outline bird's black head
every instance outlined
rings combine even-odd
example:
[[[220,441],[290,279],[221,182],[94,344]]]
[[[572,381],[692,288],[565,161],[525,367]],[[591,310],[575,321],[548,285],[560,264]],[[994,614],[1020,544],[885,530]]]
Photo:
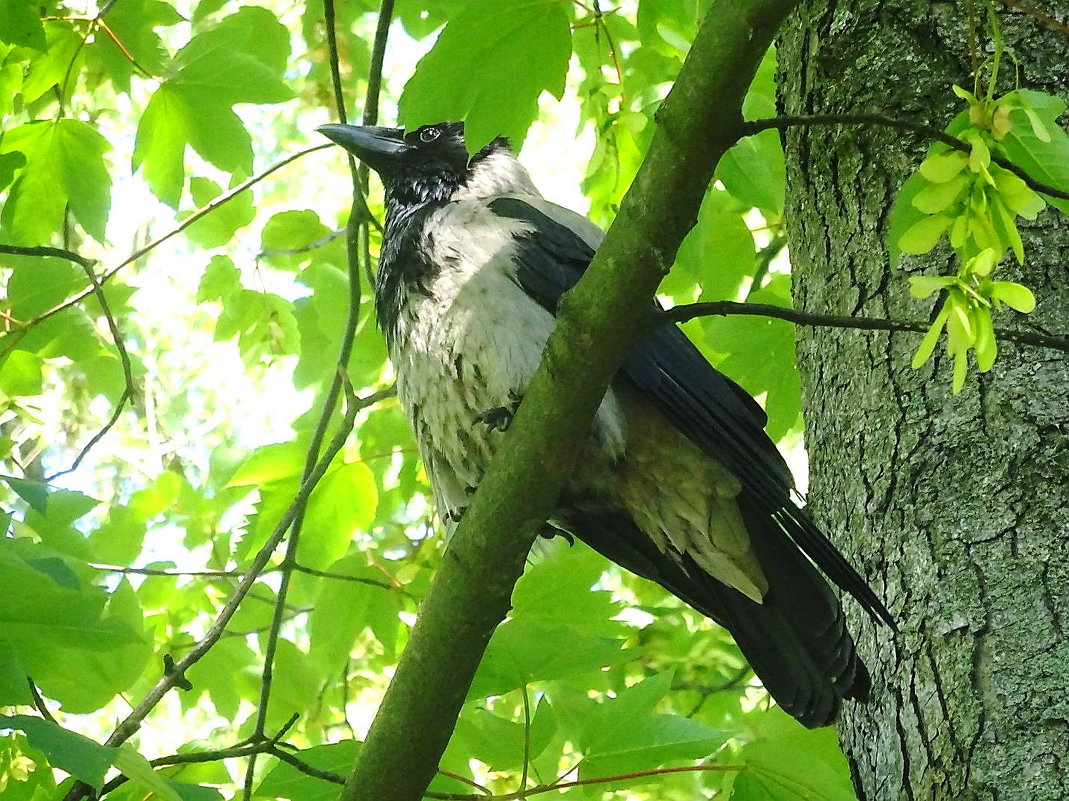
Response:
[[[377,172],[382,179],[390,205],[408,207],[453,199],[467,187],[474,189],[482,182],[478,180],[481,173],[487,172],[485,161],[496,155],[503,156],[505,161],[515,163],[505,139],[497,138],[473,156],[469,157],[464,138],[463,122],[443,122],[424,126],[407,133],[404,129],[334,124],[321,126],[317,130],[344,148]],[[501,173],[500,165],[491,172]]]

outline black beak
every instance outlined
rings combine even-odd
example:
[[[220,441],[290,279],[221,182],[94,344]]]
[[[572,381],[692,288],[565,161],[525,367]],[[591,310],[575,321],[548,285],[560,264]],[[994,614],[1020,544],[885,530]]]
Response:
[[[387,172],[395,161],[410,149],[404,142],[404,129],[369,126],[355,126],[343,124],[328,124],[319,126],[316,130],[351,153],[378,173]]]

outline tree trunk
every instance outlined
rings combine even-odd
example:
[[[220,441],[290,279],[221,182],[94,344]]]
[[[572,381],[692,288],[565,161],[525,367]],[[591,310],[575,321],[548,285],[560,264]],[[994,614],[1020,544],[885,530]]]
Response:
[[[1064,353],[1002,343],[993,371],[978,378],[974,371],[959,396],[951,395],[950,361],[939,357],[917,371],[909,366],[920,335],[798,328],[798,344],[811,466],[810,501],[815,517],[883,594],[902,627],[899,635],[863,622],[860,648],[874,674],[873,701],[848,708],[839,732],[862,801],[918,799],[1069,799],[1069,538],[1069,362]],[[890,207],[898,187],[923,156],[927,143],[894,130],[840,126],[793,129],[787,138],[789,203],[796,306],[808,311],[923,320],[932,304],[909,297],[907,274],[950,272],[946,243],[929,255],[904,259],[901,269],[890,271],[885,243]],[[962,107],[950,85],[972,86],[967,4],[860,0],[828,4],[812,0],[786,25],[779,50],[783,111],[791,115],[860,111],[910,117],[939,128]],[[996,325],[1039,326],[1054,334],[1069,331],[1069,223],[1049,207],[1034,224],[1022,220],[1027,264],[1004,263],[999,277],[1031,286],[1039,302],[1034,314],[996,313]],[[1020,85],[1066,96],[1069,38],[1032,17],[999,7],[1007,49],[1019,59]],[[981,58],[987,55],[982,3],[976,3]],[[1007,58],[1000,93],[1014,88],[1012,64]]]

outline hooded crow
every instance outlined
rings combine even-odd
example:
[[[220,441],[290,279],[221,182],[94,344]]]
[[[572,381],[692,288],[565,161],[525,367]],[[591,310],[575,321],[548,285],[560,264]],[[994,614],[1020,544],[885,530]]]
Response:
[[[622,567],[657,583],[727,629],[778,705],[809,728],[833,723],[844,698],[867,699],[870,676],[857,654],[839,601],[813,563],[875,618],[895,625],[883,603],[791,497],[793,479],[785,462],[764,431],[765,412],[742,388],[713,368],[675,325],[662,325],[634,346],[599,406],[589,440],[549,522],[557,530],[576,537]],[[386,218],[375,292],[377,316],[396,372],[398,396],[411,423],[444,520],[453,524],[460,518],[536,368],[554,324],[558,300],[581,278],[604,234],[586,218],[544,200],[502,138],[469,157],[461,123],[446,122],[412,130],[330,124],[317,129],[379,173],[386,191]]]

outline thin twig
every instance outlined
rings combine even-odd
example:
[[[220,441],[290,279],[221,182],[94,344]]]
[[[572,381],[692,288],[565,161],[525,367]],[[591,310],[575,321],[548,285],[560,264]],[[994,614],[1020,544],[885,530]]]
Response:
[[[86,563],[86,567],[104,572],[125,575],[136,575],[166,577],[188,577],[214,579],[227,579],[238,578],[245,573],[241,570],[213,570],[209,569],[191,570],[128,567],[97,563]],[[387,590],[404,590],[403,585],[356,576],[314,569],[297,564],[293,569],[304,574],[327,579],[359,583]],[[260,575],[266,575],[281,570],[264,570]]]
[[[35,683],[31,677],[26,678],[32,698],[34,707],[40,715],[51,723],[58,724],[48,708]]]
[[[128,402],[134,397],[134,380],[131,361],[117,323],[105,294],[101,283],[90,265],[81,264],[93,287],[118,353],[124,378],[124,389],[110,417],[103,427],[85,444],[67,469],[56,472],[45,479],[49,483],[76,470],[96,444],[100,442],[118,421]]]
[[[261,250],[256,256],[257,261],[266,257],[299,255],[317,249],[326,245],[345,234],[345,229],[337,229],[318,239],[299,247],[291,249],[269,249]]]
[[[141,65],[137,60],[103,19],[99,19],[97,23],[98,27],[106,33],[112,42],[137,72],[144,78],[152,78],[154,74]]]
[[[199,570],[189,570],[127,567],[97,563],[86,563],[85,567],[109,573],[151,576],[176,577],[233,578],[240,577],[245,572],[240,570],[233,570],[229,571],[205,569]]]
[[[85,257],[75,252],[66,249],[44,246],[38,246],[30,247],[0,244],[0,253],[12,255],[43,257],[59,257],[78,264],[87,269],[96,265],[96,260]]]
[[[363,125],[374,125],[378,122],[383,68],[388,37],[394,11],[394,0],[381,0],[372,49],[372,54],[366,88],[364,109],[361,117]],[[367,164],[360,163],[356,181],[362,213],[371,218],[370,211],[367,206],[367,198],[369,190],[369,169]],[[360,238],[360,253],[365,275],[370,286],[374,286],[374,278],[370,248],[370,239],[366,227],[362,227],[362,234]]]
[[[493,794],[490,789],[473,780],[450,771],[439,768],[437,772],[440,775],[463,784],[467,784],[480,792],[480,796],[473,796],[476,798],[492,798]]]
[[[224,749],[181,753],[153,759],[148,762],[155,768],[219,761],[250,756],[257,754],[267,754],[291,765],[301,772],[314,778],[341,785],[345,778],[335,773],[317,768],[302,760],[280,746],[279,741],[289,726],[285,726],[275,737],[257,742],[248,742]],[[123,785],[129,779],[124,775],[118,775],[104,784],[98,796],[102,797]]]
[[[389,31],[393,16],[395,0],[382,0],[379,11],[371,58],[364,109],[362,120],[364,125],[375,125],[378,120],[379,100],[381,92],[381,83],[385,54]]]
[[[524,718],[523,764],[520,783],[518,789],[522,791],[527,787],[528,775],[530,764],[531,740],[531,717],[529,693],[527,684],[525,683],[522,688],[522,695]]]
[[[329,572],[307,567],[296,563],[292,568],[292,570],[308,575],[335,580],[340,580],[362,584],[388,590],[392,590],[396,589],[393,585],[387,582],[356,576]]]
[[[787,244],[787,237],[781,233],[777,233],[770,240],[756,255],[756,268],[747,294],[747,298],[760,289],[764,279],[768,273],[772,262]]]
[[[928,125],[878,114],[860,113],[848,114],[806,115],[802,116],[790,115],[742,123],[739,127],[740,135],[747,136],[771,129],[782,130],[790,127],[818,125],[875,125],[913,132],[938,141],[956,150],[967,153],[971,152],[971,146],[962,140]],[[1069,190],[1064,190],[1038,181],[1016,164],[996,153],[991,153],[991,160],[1019,177],[1034,191],[1061,199],[1069,199]]]
[[[683,304],[658,313],[663,320],[680,323],[702,316],[720,316],[743,315],[772,317],[805,326],[839,328],[875,331],[905,331],[926,333],[932,325],[928,322],[912,321],[901,321],[877,318],[814,314],[768,304],[742,303],[726,301]],[[995,337],[1000,340],[1046,348],[1069,353],[1069,336],[1053,336],[1003,328],[994,328]]]
[[[601,785],[624,781],[678,773],[711,772],[738,772],[746,769],[745,765],[696,765],[686,766],[668,767],[638,771],[622,774],[543,785],[520,791],[488,796],[460,793],[445,793],[429,791],[424,793],[424,797],[441,801],[519,801],[535,795],[577,787]]]

